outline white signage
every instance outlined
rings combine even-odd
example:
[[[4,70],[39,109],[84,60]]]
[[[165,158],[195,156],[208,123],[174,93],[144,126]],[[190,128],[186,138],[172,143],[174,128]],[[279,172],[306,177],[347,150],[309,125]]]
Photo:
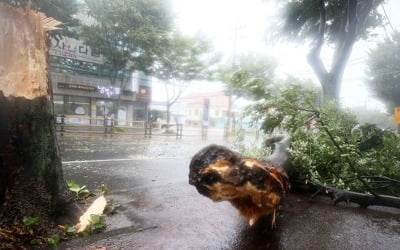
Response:
[[[75,113],[78,114],[82,115],[85,114],[85,109],[83,107],[79,106],[75,109]]]
[[[79,60],[101,64],[104,64],[104,60],[101,56],[94,53],[90,47],[86,45],[81,41],[71,38],[64,37],[60,39],[53,38],[51,41],[51,47],[49,51],[50,55]]]
[[[112,87],[112,86],[110,87],[98,86],[97,87],[99,91],[101,95],[102,94],[108,97],[109,98],[114,95],[119,95],[120,93],[120,88],[116,87]]]

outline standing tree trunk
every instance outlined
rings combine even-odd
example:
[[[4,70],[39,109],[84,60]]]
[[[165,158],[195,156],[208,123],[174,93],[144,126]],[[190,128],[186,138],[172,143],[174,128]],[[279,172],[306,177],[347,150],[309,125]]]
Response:
[[[166,98],[166,112],[167,118],[166,116],[167,122],[167,127],[168,129],[171,121],[171,108],[179,99],[188,86],[188,82],[179,84],[179,83],[176,82],[171,84],[173,87],[172,91],[172,95],[170,94],[168,86],[169,84],[169,82],[165,82],[164,84],[165,88]]]
[[[227,119],[225,127],[225,139],[229,138],[231,135],[232,129],[231,131],[232,117],[232,105],[233,107],[232,93],[229,93],[228,96],[228,104],[227,115]]]
[[[342,19],[342,24],[338,33],[338,37],[336,38],[334,56],[332,61],[332,65],[329,71],[326,68],[321,59],[320,53],[325,40],[326,14],[326,9],[325,0],[318,0],[320,15],[318,35],[315,44],[310,51],[308,55],[308,61],[322,86],[324,101],[339,101],[341,85],[344,72],[347,63],[352,51],[353,46],[359,35],[365,28],[364,23],[372,8],[373,0],[357,1],[359,0],[347,0],[347,6],[344,17]]]
[[[167,129],[168,129],[171,121],[170,120],[170,116],[171,110],[170,112],[172,104],[168,102],[167,101],[166,107],[167,111],[166,109],[166,114],[167,118],[166,116],[167,125]]]
[[[9,222],[22,216],[30,216],[51,217],[52,212],[56,212],[69,197],[63,175],[60,156],[56,138],[50,87],[47,71],[47,51],[45,30],[59,23],[53,19],[47,18],[42,14],[29,10],[19,9],[0,3],[0,26],[4,35],[0,36],[0,191],[0,218]]]

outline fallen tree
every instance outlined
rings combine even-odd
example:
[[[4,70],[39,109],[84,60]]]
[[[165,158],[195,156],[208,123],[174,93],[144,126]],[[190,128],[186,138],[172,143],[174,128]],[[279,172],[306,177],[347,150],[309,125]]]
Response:
[[[291,138],[291,147],[288,152],[290,162],[285,169],[290,178],[292,190],[312,193],[312,198],[321,193],[332,198],[335,204],[342,202],[352,202],[364,207],[375,205],[400,208],[400,139],[393,131],[381,129],[371,124],[359,124],[354,115],[331,102],[319,107],[318,96],[314,91],[306,89],[300,86],[290,86],[274,92],[268,100],[260,100],[259,103],[249,108],[248,113],[262,123],[262,129],[267,133],[277,129],[287,131]],[[266,147],[275,141],[267,140]]]
[[[296,181],[297,177],[292,175],[291,190],[296,192],[309,193],[311,194],[311,198],[315,198],[318,195],[324,195],[330,197],[333,201],[335,205],[341,202],[354,203],[359,205],[364,208],[371,206],[382,206],[400,208],[400,197],[379,194],[373,193],[374,194],[363,193],[340,189],[320,184],[312,181],[300,182]],[[272,147],[272,154],[266,158],[263,159],[264,162],[280,168],[286,172],[292,172],[290,168],[296,167],[290,164],[289,150],[290,144],[290,138],[284,134],[280,134],[267,138],[266,143]],[[400,180],[390,178],[383,176],[360,176],[360,179],[365,180],[373,179],[380,185],[400,185]],[[340,146],[335,142],[337,149],[341,150]],[[365,183],[367,189],[372,189],[369,185]],[[327,133],[330,134],[329,130],[325,127]],[[335,141],[332,135],[332,140]]]

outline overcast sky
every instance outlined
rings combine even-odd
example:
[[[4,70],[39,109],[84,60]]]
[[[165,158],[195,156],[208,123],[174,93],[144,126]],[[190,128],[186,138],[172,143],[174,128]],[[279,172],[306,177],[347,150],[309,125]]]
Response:
[[[306,61],[307,47],[288,43],[275,43],[266,39],[266,33],[274,29],[273,21],[277,14],[277,8],[273,1],[251,0],[172,0],[178,28],[185,34],[191,35],[202,33],[212,41],[216,51],[222,52],[226,58],[236,54],[254,52],[274,57],[278,62],[277,76],[292,75],[301,78],[311,79],[318,85],[318,81]],[[367,57],[368,49],[374,46],[375,41],[362,41],[355,44],[352,55],[348,63],[343,80],[341,95],[341,101],[346,106],[365,106],[369,108],[383,109],[382,105],[372,97],[364,85],[365,79],[365,62]],[[389,0],[385,7],[390,20],[395,28],[400,27],[400,16],[397,12],[400,8],[400,0]],[[194,82],[186,91],[191,92],[200,92],[218,90],[224,87],[214,83]],[[164,86],[155,80],[153,84],[153,100],[158,101],[165,100]],[[329,59],[331,53],[328,48],[323,53],[323,59]],[[384,29],[380,29],[378,39],[383,39],[385,35]],[[387,27],[387,33],[392,33],[391,28]],[[236,29],[237,35],[234,40]]]

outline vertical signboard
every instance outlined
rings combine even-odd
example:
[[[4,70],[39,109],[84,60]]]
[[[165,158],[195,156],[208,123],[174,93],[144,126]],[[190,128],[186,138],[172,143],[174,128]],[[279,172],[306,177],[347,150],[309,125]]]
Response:
[[[400,107],[396,107],[394,110],[394,119],[396,124],[400,125]]]

